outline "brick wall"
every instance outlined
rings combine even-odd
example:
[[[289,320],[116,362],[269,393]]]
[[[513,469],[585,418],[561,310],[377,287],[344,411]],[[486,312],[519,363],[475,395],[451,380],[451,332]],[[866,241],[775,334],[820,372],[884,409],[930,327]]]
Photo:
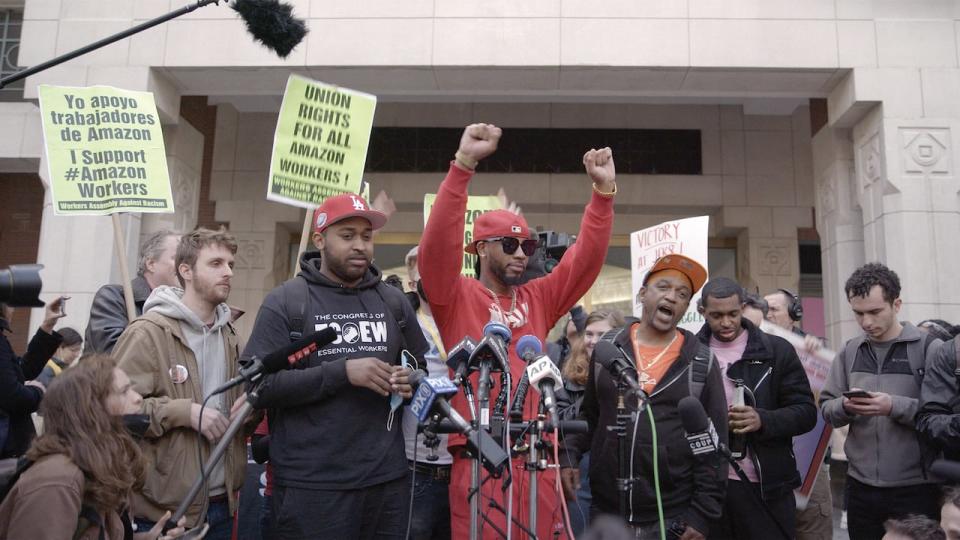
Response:
[[[5,268],[13,264],[36,263],[42,217],[42,209],[44,190],[38,174],[0,173],[0,268]],[[17,352],[22,354],[25,350],[28,338],[30,308],[16,308],[12,323],[13,334],[9,338]]]

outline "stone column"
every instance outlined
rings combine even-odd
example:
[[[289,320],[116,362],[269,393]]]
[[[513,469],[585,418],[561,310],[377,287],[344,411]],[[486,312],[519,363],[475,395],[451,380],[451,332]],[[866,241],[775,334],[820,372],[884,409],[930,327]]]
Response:
[[[162,229],[170,229],[182,232],[190,231],[196,227],[197,222],[204,142],[204,136],[188,122],[181,118],[178,124],[164,126],[164,140],[167,162],[174,202],[175,214],[144,214],[140,239],[141,243],[148,235]]]
[[[900,319],[915,322],[926,318],[937,317],[953,321],[960,320],[960,283],[956,278],[960,249],[960,202],[957,197],[960,185],[955,175],[956,149],[952,142],[953,133],[960,125],[960,118],[900,117],[887,114],[885,104],[872,109],[853,129],[853,137],[857,171],[856,194],[863,212],[863,235],[866,260],[883,262],[897,272],[901,279],[903,304]]]
[[[854,156],[850,130],[824,127],[813,137],[813,159],[817,194],[816,203],[817,229],[821,239],[823,292],[826,329],[826,336],[833,349],[860,331],[845,296],[844,286],[847,279],[864,261],[863,219],[855,192]]]

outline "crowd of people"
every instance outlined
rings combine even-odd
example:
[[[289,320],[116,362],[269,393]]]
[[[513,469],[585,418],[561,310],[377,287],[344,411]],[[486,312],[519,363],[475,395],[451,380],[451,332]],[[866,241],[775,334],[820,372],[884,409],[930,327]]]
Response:
[[[300,255],[298,274],[266,295],[245,344],[234,327],[241,312],[228,304],[238,243],[227,230],[161,231],[146,239],[132,286],[137,318],[128,320],[121,285],[107,284],[96,293],[85,335],[55,325],[63,315],[62,299],[47,305],[43,322],[20,358],[4,335],[11,313],[5,306],[0,319],[0,456],[17,464],[0,493],[0,539],[39,538],[246,538],[236,525],[249,445],[255,461],[268,463],[262,504],[254,505],[261,538],[534,538],[828,539],[833,531],[828,467],[821,467],[805,507],[797,509],[795,490],[801,485],[793,441],[824,420],[837,429],[847,425],[845,503],[850,539],[960,539],[960,490],[936,460],[960,460],[959,328],[937,318],[914,324],[900,320],[901,285],[895,271],[876,262],[859,267],[847,280],[844,293],[863,333],[839,345],[801,332],[802,302],[792,291],[778,288],[761,298],[727,277],[709,279],[705,267],[682,254],[665,255],[656,261],[635,293],[643,312],[638,319],[610,309],[587,313],[577,304],[599,276],[611,236],[617,187],[612,150],[590,149],[582,159],[592,189],[576,240],[551,272],[531,278],[526,270],[539,244],[522,214],[504,208],[475,218],[470,243],[463,245],[468,188],[479,162],[495,153],[502,131],[491,124],[466,127],[419,243],[406,257],[406,284],[390,286],[373,262],[375,235],[389,217],[352,193],[329,198],[313,213],[312,249]],[[527,335],[546,343],[549,331],[563,321],[564,336],[542,347],[562,382],[525,400],[515,419],[525,432],[511,432],[505,404],[518,398],[532,359],[516,346]],[[457,377],[459,388],[434,414],[470,420],[470,428],[440,433],[437,422],[420,422],[412,407],[423,386],[418,369],[431,378]],[[490,346],[494,375],[481,382],[479,370],[457,371],[465,336],[481,343],[490,322],[512,335],[504,359]],[[472,452],[484,452],[477,430],[487,430],[513,456],[496,475],[476,465]],[[280,358],[290,369],[255,371],[257,365],[324,329],[335,330],[332,342]],[[819,396],[808,380],[807,359],[825,349],[838,351]],[[677,326],[693,304],[705,322],[696,334]],[[463,252],[477,255],[477,276],[462,275]],[[691,407],[702,412],[709,430],[690,431]],[[476,396],[501,397],[491,411],[475,404]],[[523,446],[526,434],[537,429],[540,443]],[[197,497],[189,497],[198,478],[205,480]],[[528,452],[542,453],[532,467]],[[246,384],[231,384],[242,373]]]

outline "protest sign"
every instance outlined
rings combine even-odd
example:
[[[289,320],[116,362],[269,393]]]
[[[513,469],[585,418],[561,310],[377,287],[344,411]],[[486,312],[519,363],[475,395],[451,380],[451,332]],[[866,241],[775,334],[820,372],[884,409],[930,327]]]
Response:
[[[501,199],[496,196],[469,196],[465,213],[464,246],[465,246],[473,241],[473,225],[477,217],[486,212],[504,208]],[[477,256],[464,252],[463,257],[462,275],[470,277],[474,277],[474,267]],[[427,222],[433,205],[436,198],[436,194],[426,194],[424,197],[424,226]]]
[[[173,213],[174,209],[161,126],[152,93],[129,91],[106,86],[78,87],[64,87],[40,85],[39,100],[53,207],[55,215],[106,215],[119,212]]]
[[[633,297],[634,307],[634,316],[640,318],[642,310],[639,293],[644,278],[657,259],[666,254],[680,254],[695,260],[708,270],[708,250],[709,216],[702,216],[665,222],[630,234],[632,290],[637,294]],[[688,310],[677,325],[693,332],[698,332],[704,321],[702,316],[697,312],[696,305],[700,295],[698,291],[691,299]]]
[[[358,193],[365,163],[376,103],[376,96],[315,81],[296,75],[291,75],[288,80],[275,133],[268,183],[267,199],[310,209],[320,205],[326,198],[344,193]]]

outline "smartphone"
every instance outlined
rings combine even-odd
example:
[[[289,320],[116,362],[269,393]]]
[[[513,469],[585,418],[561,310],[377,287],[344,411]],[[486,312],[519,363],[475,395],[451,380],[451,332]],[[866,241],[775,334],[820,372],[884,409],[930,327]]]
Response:
[[[60,309],[59,314],[63,316],[67,315],[66,314],[65,308],[67,300],[71,297],[64,296],[62,296],[58,298]]]
[[[843,396],[849,399],[856,398],[872,398],[873,396],[869,392],[862,390],[852,390],[843,392]]]

